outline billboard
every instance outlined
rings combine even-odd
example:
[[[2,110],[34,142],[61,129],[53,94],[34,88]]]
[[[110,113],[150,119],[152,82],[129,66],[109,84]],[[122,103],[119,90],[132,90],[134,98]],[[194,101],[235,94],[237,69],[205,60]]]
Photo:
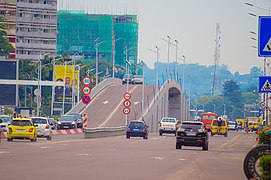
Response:
[[[0,105],[8,105],[15,106],[16,104],[16,85],[8,85],[0,84]],[[10,61],[12,60],[6,61],[4,61],[0,60],[0,79],[7,79],[16,80],[16,61]]]
[[[74,98],[76,98],[78,93],[78,70],[74,70],[74,67],[69,65],[70,66],[56,65],[55,68],[55,81],[61,81],[61,82],[65,81],[65,85],[64,89],[62,86],[56,86],[55,89],[55,97],[54,95],[55,102],[62,102],[63,100],[63,95],[64,93],[65,102],[72,102],[72,96],[74,93]]]

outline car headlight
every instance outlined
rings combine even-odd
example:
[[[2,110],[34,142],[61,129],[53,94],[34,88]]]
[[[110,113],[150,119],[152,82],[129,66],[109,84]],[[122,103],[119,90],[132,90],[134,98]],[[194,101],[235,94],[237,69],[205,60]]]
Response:
[[[186,129],[182,128],[179,127],[177,131],[184,132],[185,130]]]
[[[72,122],[73,126],[75,123],[76,122]]]
[[[198,132],[203,133],[201,132],[205,132],[205,129],[201,128],[202,129],[198,129]]]
[[[61,123],[62,122],[58,122],[56,123],[60,125]]]

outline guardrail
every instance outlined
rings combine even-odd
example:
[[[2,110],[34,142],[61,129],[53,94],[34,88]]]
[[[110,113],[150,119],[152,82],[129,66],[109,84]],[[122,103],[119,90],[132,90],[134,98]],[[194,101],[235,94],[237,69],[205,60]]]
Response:
[[[120,127],[109,127],[93,128],[86,128],[84,132],[84,137],[88,139],[91,138],[98,138],[107,137],[118,136],[125,135],[126,129],[126,127],[124,126]]]

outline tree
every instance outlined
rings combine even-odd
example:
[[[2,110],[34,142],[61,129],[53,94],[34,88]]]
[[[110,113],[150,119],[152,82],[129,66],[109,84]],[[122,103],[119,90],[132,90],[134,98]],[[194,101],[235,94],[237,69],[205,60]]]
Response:
[[[13,47],[7,40],[7,32],[8,28],[6,24],[5,25],[6,20],[7,19],[2,16],[0,16],[0,56],[5,56],[5,57],[9,55],[10,51],[14,48]]]
[[[235,81],[231,80],[230,81],[226,81],[223,86],[223,88],[224,100],[230,102],[228,103],[237,107],[241,107],[242,106],[241,102],[242,104],[242,98],[241,94],[240,87]]]

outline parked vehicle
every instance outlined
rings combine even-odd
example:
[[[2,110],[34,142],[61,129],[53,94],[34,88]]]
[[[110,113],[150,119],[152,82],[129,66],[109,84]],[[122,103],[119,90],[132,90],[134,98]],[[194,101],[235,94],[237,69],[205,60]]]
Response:
[[[235,130],[233,131],[237,130],[237,126],[236,122],[232,121],[228,121],[228,130]]]
[[[50,125],[52,130],[56,130],[57,128],[57,121],[53,118],[48,118],[49,122]]]
[[[122,80],[122,84],[127,84],[128,83],[129,84],[133,84],[134,78],[133,80],[134,76],[131,74],[125,74]]]
[[[191,146],[202,147],[202,150],[208,150],[208,148],[209,138],[207,130],[205,128],[204,124],[201,122],[190,121],[186,121],[182,123],[180,127],[177,131],[176,144],[176,149],[182,149],[182,146]]]
[[[138,120],[132,120],[129,124],[126,130],[126,138],[129,139],[131,137],[143,137],[143,139],[148,139],[148,127],[144,121]]]
[[[6,132],[7,130],[8,124],[10,124],[12,119],[11,116],[4,115],[0,115],[0,119],[3,121],[0,123],[0,131],[1,131],[4,132],[2,131]]]
[[[218,135],[224,135],[226,138],[228,134],[228,128],[227,121],[224,119],[220,117],[218,119],[214,119],[212,120],[211,129],[211,136]]]
[[[8,126],[7,137],[7,141],[13,141],[13,139],[28,139],[32,141],[30,142],[35,142],[37,139],[37,132],[36,128],[33,123],[31,119],[29,118],[14,118],[11,122],[10,126],[9,124]]]
[[[40,137],[44,137],[48,139],[46,140],[51,140],[52,138],[53,133],[52,132],[52,128],[50,124],[49,119],[44,117],[31,117],[33,123],[36,127],[37,131],[37,136]]]
[[[67,115],[71,115],[74,116],[77,120],[77,128],[83,128],[83,119],[81,114],[77,113],[72,113]]]
[[[177,122],[176,118],[170,117],[163,117],[161,121],[160,122],[159,131],[159,135],[162,136],[164,132],[165,133],[169,133],[169,134],[171,133],[172,135],[172,133],[176,135],[177,126]]]
[[[216,114],[211,112],[206,112],[208,113],[202,113],[201,116],[202,116],[201,119],[202,123],[204,124],[206,129],[209,131],[211,131],[211,126],[212,120],[216,118],[217,116]]]
[[[57,124],[57,128],[60,129],[76,129],[77,127],[77,119],[72,115],[62,115],[59,119],[58,123]]]
[[[141,75],[134,75],[133,80],[133,84],[143,84],[143,76]]]

